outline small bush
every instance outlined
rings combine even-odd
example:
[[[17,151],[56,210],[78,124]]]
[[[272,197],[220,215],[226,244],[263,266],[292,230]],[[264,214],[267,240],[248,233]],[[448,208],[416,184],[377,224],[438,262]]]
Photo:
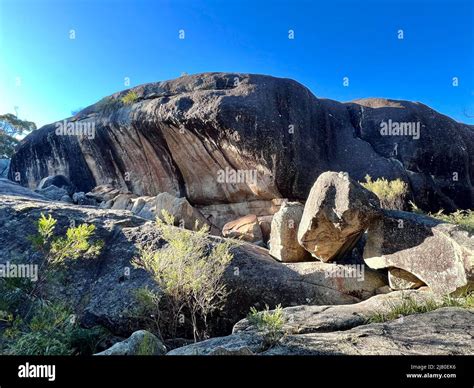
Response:
[[[138,294],[138,300],[142,307],[145,306],[154,318],[160,320],[166,319],[168,322],[157,322],[160,327],[165,323],[171,337],[176,335],[178,324],[186,314],[190,317],[194,340],[206,338],[207,334],[209,316],[222,307],[229,295],[223,280],[223,273],[233,257],[230,250],[233,243],[227,241],[212,245],[208,235],[209,231],[207,226],[199,228],[195,232],[179,228],[173,227],[174,219],[168,212],[162,211],[163,220],[156,218],[156,224],[157,228],[167,244],[163,249],[154,250],[151,246],[139,247],[139,256],[132,261],[135,267],[144,269],[151,274],[162,292],[161,296],[147,290],[141,290]],[[168,310],[170,314],[168,320],[160,311],[161,304],[165,305],[164,310]]]
[[[126,94],[126,95],[121,98],[122,103],[125,105],[130,105],[136,102],[138,98],[138,96],[136,92],[132,90]]]
[[[283,326],[284,322],[283,311],[281,305],[276,306],[275,311],[270,311],[268,304],[264,310],[259,312],[255,307],[251,308],[247,318],[251,324],[255,325],[259,331],[265,332],[265,336],[270,345],[272,345],[278,341],[283,334]]]
[[[7,339],[6,350],[6,354],[15,355],[58,355],[91,354],[96,351],[96,346],[105,335],[105,331],[97,327],[90,329],[80,328],[76,322],[75,317],[67,307],[60,303],[54,303],[37,300],[34,313],[28,323],[20,319],[14,321],[6,334]]]
[[[401,304],[393,304],[388,312],[376,312],[367,320],[371,323],[379,323],[388,321],[414,314],[430,312],[439,308],[446,307],[474,308],[474,293],[469,292],[457,297],[445,296],[441,301],[429,300],[421,302],[416,301],[414,298],[410,297],[404,298]]]
[[[382,208],[402,210],[405,208],[405,199],[408,192],[408,187],[406,183],[399,179],[397,179],[390,181],[384,178],[379,178],[374,181],[372,179],[368,174],[365,178],[366,182],[360,182],[362,186],[376,194],[380,201]]]

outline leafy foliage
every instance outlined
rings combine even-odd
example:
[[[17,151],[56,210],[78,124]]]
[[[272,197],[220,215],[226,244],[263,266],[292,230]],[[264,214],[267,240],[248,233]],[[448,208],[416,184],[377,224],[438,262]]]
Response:
[[[139,247],[139,256],[133,260],[134,266],[148,271],[153,277],[163,294],[157,295],[148,290],[142,290],[136,295],[141,306],[152,307],[153,315],[158,321],[158,325],[162,327],[164,316],[160,311],[160,307],[163,303],[171,313],[166,323],[171,335],[175,337],[179,321],[187,314],[192,324],[194,341],[205,338],[207,334],[207,321],[209,316],[222,307],[228,296],[228,292],[222,278],[225,270],[232,258],[230,250],[233,243],[229,241],[214,244],[210,243],[208,226],[204,226],[193,231],[173,227],[174,219],[168,212],[162,211],[163,220],[157,218],[156,223],[157,228],[167,244],[164,248],[155,251],[151,246]]]
[[[255,307],[252,307],[247,317],[250,323],[256,326],[258,330],[264,332],[267,341],[271,346],[275,343],[280,339],[283,334],[283,327],[284,321],[283,310],[281,305],[276,306],[275,311],[270,311],[269,307],[267,304],[265,310],[259,312]]]
[[[126,95],[121,98],[121,101],[126,105],[130,105],[134,103],[138,98],[138,96],[136,92],[132,90],[131,89]]]
[[[376,194],[380,201],[382,208],[403,210],[405,206],[405,198],[408,192],[408,188],[406,183],[399,179],[397,179],[390,181],[384,178],[379,178],[374,181],[372,179],[368,174],[365,177],[366,182],[360,182],[362,186]]]

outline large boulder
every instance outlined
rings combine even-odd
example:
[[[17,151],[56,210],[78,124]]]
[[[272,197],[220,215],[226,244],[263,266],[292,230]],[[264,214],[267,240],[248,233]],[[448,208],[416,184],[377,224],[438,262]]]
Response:
[[[222,235],[226,237],[239,239],[243,241],[254,242],[263,242],[263,237],[262,233],[258,219],[256,215],[251,214],[246,216],[245,216],[229,222],[225,224],[222,231]]]
[[[384,216],[372,223],[368,231],[367,241],[364,250],[363,257],[368,266],[375,269],[388,268],[397,268],[412,274],[414,278],[428,286],[433,292],[444,295],[463,290],[467,287],[472,286],[474,279],[474,240],[473,235],[457,226],[452,224],[444,223],[433,218],[417,214],[399,211],[384,211]]]
[[[380,204],[376,195],[361,186],[358,182],[354,181],[346,173],[326,172],[319,176],[312,188],[305,205],[298,231],[298,242],[310,253],[317,258],[325,262],[341,259],[353,248],[370,224],[380,213]]]
[[[111,347],[94,355],[107,356],[130,356],[134,355],[141,356],[162,355],[166,354],[166,348],[160,340],[153,334],[145,330],[140,330],[135,332],[126,340],[116,343]]]
[[[42,177],[57,174],[67,175],[79,191],[88,192],[97,185],[110,184],[138,195],[154,196],[161,192],[187,198],[191,204],[201,206],[283,198],[302,201],[306,198],[316,178],[324,171],[346,171],[359,182],[367,174],[374,178],[401,179],[408,183],[416,202],[432,210],[442,207],[449,211],[454,207],[474,208],[473,188],[474,176],[474,132],[471,126],[459,123],[419,103],[378,99],[370,99],[347,103],[317,98],[304,86],[292,80],[252,74],[226,73],[205,73],[181,77],[173,80],[142,85],[116,93],[83,110],[67,121],[79,125],[94,125],[94,136],[64,136],[56,134],[57,122],[47,125],[33,132],[22,141],[11,161],[10,179],[19,171],[22,185],[35,187]],[[420,123],[420,136],[383,135],[380,125],[390,120],[398,122]],[[133,104],[122,104],[121,99],[132,90],[137,97]],[[244,214],[257,214],[251,211]]]
[[[269,253],[278,260],[285,262],[298,262],[311,260],[311,255],[298,242],[297,234],[299,225],[303,214],[304,206],[298,202],[290,202],[284,204],[280,209],[273,217],[271,224],[271,231],[269,243],[270,247]]]
[[[50,186],[54,186],[65,190],[68,195],[72,196],[75,190],[74,186],[66,176],[62,175],[54,175],[43,178],[40,182],[37,187],[39,191],[43,190]]]
[[[56,233],[64,233],[73,220],[76,225],[88,222],[96,226],[95,237],[104,241],[104,249],[99,257],[66,261],[65,267],[67,278],[63,285],[48,287],[51,297],[57,297],[73,308],[83,324],[92,326],[96,324],[104,325],[114,333],[123,336],[131,335],[130,329],[141,329],[133,308],[136,304],[135,291],[143,286],[157,291],[157,286],[148,272],[132,267],[132,260],[139,254],[138,245],[149,245],[159,250],[165,244],[153,223],[134,215],[129,211],[106,210],[92,207],[82,207],[61,203],[37,201],[9,196],[0,196],[0,264],[7,261],[38,262],[42,256],[34,249],[29,236],[36,234],[36,222],[42,213],[51,215],[57,219]],[[232,295],[212,326],[211,334],[229,333],[234,323],[247,315],[251,306],[262,308],[267,304],[272,307],[280,303],[284,306],[307,304],[329,304],[355,303],[376,293],[377,288],[386,284],[385,279],[375,271],[366,271],[364,279],[327,276],[325,263],[298,263],[286,264],[278,262],[269,255],[267,250],[242,241],[233,248],[233,258],[224,275],[224,281]],[[214,244],[222,240],[218,237],[213,237]]]
[[[422,281],[412,274],[404,270],[397,268],[388,268],[388,275],[389,285],[391,289],[395,290],[399,290],[416,289],[426,285]]]

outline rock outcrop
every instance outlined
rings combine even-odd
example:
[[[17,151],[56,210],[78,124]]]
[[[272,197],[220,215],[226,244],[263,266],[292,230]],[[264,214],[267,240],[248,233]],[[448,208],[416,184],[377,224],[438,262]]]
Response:
[[[473,235],[457,226],[439,221],[430,217],[399,211],[384,211],[384,215],[369,227],[363,258],[368,266],[375,269],[386,268],[396,268],[401,269],[411,274],[425,284],[434,292],[441,295],[445,295],[462,290],[472,285],[474,281],[474,240]]]
[[[381,99],[367,99],[345,104],[330,100],[316,98],[307,88],[292,80],[252,74],[220,73],[204,73],[162,82],[142,85],[131,89],[137,97],[131,104],[120,101],[130,90],[122,91],[104,99],[66,120],[74,128],[90,128],[94,130],[78,136],[56,133],[58,122],[45,126],[26,137],[11,160],[10,177],[20,172],[22,185],[34,188],[41,179],[49,175],[62,174],[69,178],[79,191],[88,192],[97,185],[111,184],[115,187],[128,190],[139,196],[154,196],[161,192],[187,198],[192,205],[202,206],[287,198],[291,200],[304,200],[316,178],[324,171],[346,171],[356,180],[362,180],[367,173],[372,177],[399,178],[410,184],[410,194],[418,205],[427,210],[466,208],[474,207],[473,183],[474,179],[474,133],[472,126],[464,125],[438,113],[423,104]],[[383,134],[380,126],[389,120],[411,123],[420,128],[419,134]]]
[[[269,253],[278,260],[285,262],[301,262],[311,260],[311,256],[298,242],[297,234],[299,225],[303,214],[304,207],[301,203],[295,202],[287,202],[280,209],[273,217],[271,225],[271,231],[269,243],[270,248]]]
[[[139,329],[132,307],[136,305],[135,292],[140,287],[157,288],[147,271],[132,268],[131,260],[138,254],[138,245],[150,245],[160,250],[164,243],[152,222],[135,216],[129,211],[107,210],[91,207],[83,207],[62,203],[56,203],[2,195],[0,201],[0,262],[12,261],[34,263],[40,259],[40,255],[33,247],[28,237],[36,233],[36,223],[41,213],[50,214],[57,219],[56,231],[64,233],[71,224],[91,223],[96,227],[95,236],[103,241],[105,247],[100,256],[94,259],[79,259],[66,262],[67,283],[50,289],[50,296],[58,298],[74,308],[81,322],[88,326],[99,324],[122,336],[131,334],[130,328]],[[376,271],[367,270],[363,282],[353,278],[327,277],[325,263],[280,263],[271,257],[265,249],[243,242],[234,247],[232,260],[223,277],[231,295],[217,323],[213,325],[211,334],[229,332],[234,323],[247,315],[251,306],[275,306],[280,303],[284,306],[307,304],[331,304],[354,303],[375,294],[376,290],[386,284],[386,279]],[[214,237],[214,242],[219,242],[220,237]]]
[[[317,258],[325,262],[341,259],[351,250],[374,219],[380,215],[379,201],[375,194],[369,191],[353,180],[346,173],[326,172],[319,176],[312,188],[305,205],[304,210],[298,230],[298,243]]]
[[[442,308],[428,313],[412,315],[383,323],[368,323],[374,313],[385,313],[403,302],[408,297],[420,303],[436,300],[435,296],[427,292],[406,291],[376,296],[358,304],[337,306],[298,306],[283,309],[283,324],[278,337],[274,337],[271,344],[268,340],[268,334],[260,330],[246,319],[237,323],[231,335],[212,339],[169,351],[168,355],[250,355],[254,354],[267,355],[407,355],[465,355],[472,354],[474,347],[474,341],[471,336],[474,314],[472,310],[456,308]]]

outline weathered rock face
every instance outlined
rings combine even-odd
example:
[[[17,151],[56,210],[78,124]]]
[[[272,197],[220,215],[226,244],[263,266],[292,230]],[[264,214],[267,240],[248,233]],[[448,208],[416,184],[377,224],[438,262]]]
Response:
[[[106,210],[92,207],[84,207],[2,195],[0,201],[0,261],[37,262],[40,254],[33,249],[29,236],[36,233],[36,223],[41,213],[50,214],[58,220],[56,228],[58,233],[64,233],[73,220],[75,224],[90,223],[96,226],[95,236],[104,241],[105,247],[100,256],[94,259],[80,259],[66,262],[67,282],[59,287],[53,287],[50,292],[74,308],[81,322],[87,325],[101,324],[119,335],[130,335],[133,330],[139,329],[137,319],[132,310],[136,304],[135,291],[143,286],[156,290],[156,285],[146,271],[132,268],[131,261],[138,253],[138,245],[151,245],[160,249],[164,244],[152,222],[135,216],[129,211]],[[272,307],[280,303],[284,306],[307,304],[331,304],[354,303],[375,293],[376,289],[386,283],[382,276],[374,271],[366,275],[364,280],[326,277],[324,263],[296,263],[289,265],[277,262],[269,255],[267,250],[248,243],[240,243],[233,250],[234,257],[224,275],[224,280],[232,296],[228,300],[223,312],[213,327],[213,333],[229,332],[234,323],[247,315],[251,306],[262,308],[267,304]],[[127,267],[131,276],[123,277]],[[220,241],[217,236],[214,241]]]
[[[301,203],[295,202],[290,202],[284,204],[274,216],[271,225],[271,231],[269,243],[270,247],[269,253],[278,260],[285,262],[299,262],[311,260],[311,255],[298,242],[297,235],[298,229],[303,213],[304,207]]]
[[[204,205],[284,198],[302,200],[306,198],[315,179],[324,171],[347,171],[355,180],[362,180],[367,173],[373,177],[400,178],[409,183],[417,204],[432,210],[442,207],[449,211],[454,207],[472,208],[474,204],[472,184],[474,180],[474,135],[472,127],[458,123],[421,104],[402,101],[371,99],[345,104],[317,98],[306,88],[294,81],[259,75],[220,73],[205,73],[132,88],[138,97],[133,104],[125,105],[119,101],[128,91],[123,91],[85,109],[67,121],[77,127],[89,124],[93,130],[88,136],[56,135],[56,124],[48,125],[30,134],[22,143],[11,162],[10,177],[20,171],[23,185],[35,187],[39,180],[49,175],[62,174],[70,178],[78,190],[86,192],[101,184],[111,184],[139,195],[154,196],[161,192],[187,197],[192,205]],[[390,119],[420,123],[420,139],[410,136],[381,136],[379,124]],[[455,171],[459,180],[451,179]]]
[[[311,254],[324,262],[341,259],[352,249],[374,218],[380,214],[379,201],[376,195],[367,190],[358,183],[352,180],[347,174],[332,172],[325,172],[319,176],[313,187],[307,200],[298,230],[298,242]]]
[[[263,242],[263,237],[262,233],[258,219],[256,215],[251,214],[246,216],[245,216],[229,222],[225,224],[222,231],[222,235],[226,237],[239,239],[243,241],[254,242]]]
[[[474,342],[470,333],[473,327],[474,311],[455,308],[443,308],[428,313],[412,315],[384,323],[368,324],[368,319],[376,312],[383,313],[404,302],[405,298],[409,297],[419,303],[435,299],[433,295],[427,292],[405,291],[376,296],[358,304],[335,306],[298,306],[283,309],[283,324],[279,339],[269,345],[264,332],[260,331],[245,318],[234,326],[233,334],[225,337],[220,337],[172,350],[167,355],[216,355],[220,354],[243,355],[259,354],[264,355],[391,355],[414,354],[438,355],[471,354],[474,349]]]
[[[452,293],[472,284],[474,280],[474,240],[471,234],[455,225],[444,223],[430,217],[399,211],[384,211],[384,215],[370,226],[363,256],[368,266],[372,268],[388,268],[393,267],[401,269],[413,275],[427,285],[435,293],[444,295]]]

